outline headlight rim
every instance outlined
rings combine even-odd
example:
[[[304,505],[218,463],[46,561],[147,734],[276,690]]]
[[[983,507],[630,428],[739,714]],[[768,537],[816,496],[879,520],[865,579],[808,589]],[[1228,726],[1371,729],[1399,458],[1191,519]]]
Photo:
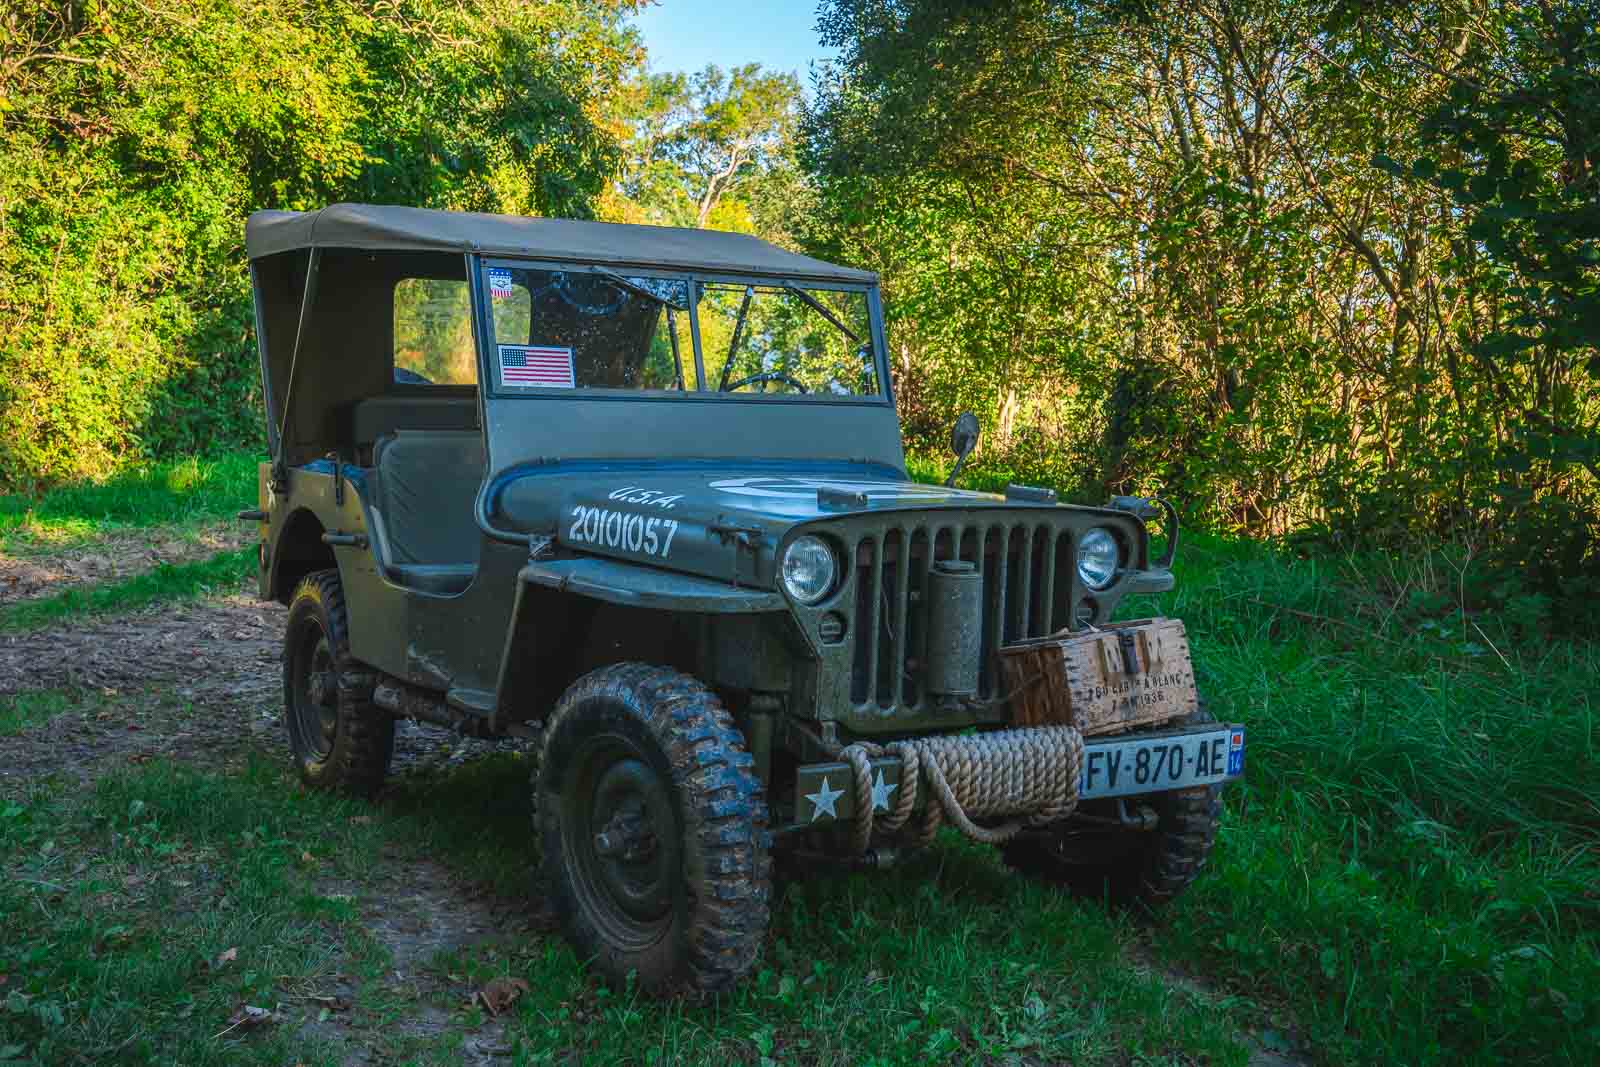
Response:
[[[808,609],[821,607],[834,597],[844,586],[842,578],[844,569],[840,552],[830,539],[817,533],[802,533],[785,544],[777,560],[777,573],[778,583],[787,597],[796,604]],[[820,593],[809,598],[794,588],[790,581],[787,565],[791,553],[800,545],[807,542],[812,542],[822,547],[830,564],[830,574]]]
[[[1094,526],[1080,535],[1074,548],[1074,569],[1079,580],[1086,588],[1094,592],[1102,592],[1114,585],[1125,569],[1125,551],[1123,540],[1114,529],[1108,526]],[[1097,582],[1091,579],[1084,569],[1084,545],[1095,534],[1101,534],[1111,543],[1115,558],[1103,581]]]

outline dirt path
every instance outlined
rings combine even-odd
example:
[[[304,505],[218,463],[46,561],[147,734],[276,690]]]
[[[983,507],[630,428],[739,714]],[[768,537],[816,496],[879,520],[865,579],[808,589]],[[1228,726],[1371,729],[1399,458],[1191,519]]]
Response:
[[[61,550],[19,553],[0,550],[0,607],[54,595],[73,587],[124,579],[151,570],[162,563],[171,564],[204,560],[222,551],[240,549],[257,537],[255,528],[228,519],[199,526],[172,526],[107,532],[90,545]]]
[[[552,933],[554,927],[532,901],[498,899],[430,860],[389,863],[361,884],[325,879],[316,889],[324,897],[348,896],[361,902],[361,918],[368,931],[389,950],[392,966],[382,981],[389,991],[413,1005],[405,1017],[389,1019],[380,1035],[368,1031],[362,1018],[343,1015],[304,1019],[301,1030],[343,1046],[343,1067],[361,1067],[392,1062],[411,1042],[424,1041],[461,1026],[454,1010],[471,1003],[476,990],[471,982],[439,966],[437,961],[481,947],[495,947],[529,933]],[[493,1064],[509,1053],[503,1019],[488,1018],[464,1040],[454,1062],[471,1065]],[[354,999],[356,984],[341,976],[320,990],[321,995]]]
[[[286,758],[287,744],[282,723],[280,653],[286,609],[241,593],[186,605],[161,607],[110,619],[75,623],[25,634],[0,636],[0,696],[34,690],[66,690],[74,699],[72,709],[15,737],[0,737],[0,793],[40,773],[90,780],[112,765],[164,756],[211,764],[241,763],[251,751]],[[398,723],[393,767],[396,773],[454,765],[521,744],[515,741],[481,742],[459,738],[443,728],[405,721]]]
[[[280,647],[286,610],[243,594],[0,638],[0,695],[43,689],[66,692],[70,709],[15,736],[0,737],[0,797],[46,775],[87,783],[120,766],[161,757],[220,767],[241,764],[252,754],[286,760],[287,746],[281,711]],[[308,1009],[294,1014],[302,1032],[334,1043],[347,1067],[393,1062],[395,1055],[462,1026],[458,1011],[475,993],[469,982],[436,966],[441,956],[549,928],[534,900],[499,900],[433,861],[388,856],[362,883],[327,881],[316,888],[325,896],[347,896],[360,904],[363,925],[392,955],[392,969],[380,980],[388,994],[413,1005],[402,1018],[379,1021],[357,1007],[319,1013],[320,1003],[355,1004],[358,982],[337,972],[288,997]],[[399,722],[393,771],[402,775],[457,764],[520,744],[475,742],[426,724]],[[465,1036],[453,1063],[500,1064],[509,1052],[502,1021],[491,1019]]]

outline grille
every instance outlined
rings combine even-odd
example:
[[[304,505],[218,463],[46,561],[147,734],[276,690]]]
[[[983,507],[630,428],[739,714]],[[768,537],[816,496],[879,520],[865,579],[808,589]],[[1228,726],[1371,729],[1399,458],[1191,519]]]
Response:
[[[1035,521],[899,526],[859,537],[850,548],[854,564],[854,644],[850,698],[858,711],[922,708],[925,697],[922,668],[927,651],[926,600],[930,567],[935,560],[959,559],[978,564],[982,575],[982,656],[979,687],[980,698],[993,697],[996,684],[994,653],[998,646],[1026,637],[1043,636],[1069,625],[1073,582],[1072,541],[1068,527]]]

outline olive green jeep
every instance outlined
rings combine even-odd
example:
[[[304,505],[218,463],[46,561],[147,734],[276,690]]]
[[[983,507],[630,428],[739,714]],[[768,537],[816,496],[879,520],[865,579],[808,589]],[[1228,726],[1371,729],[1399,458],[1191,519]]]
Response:
[[[796,870],[886,864],[946,826],[1000,847],[1008,864],[1070,888],[1150,904],[1170,898],[1197,874],[1213,841],[1220,785],[1242,772],[1243,728],[1214,723],[1198,703],[1180,623],[1111,624],[1123,596],[1169,590],[1178,528],[1170,507],[1130,497],[1105,508],[1061,506],[1050,492],[1017,485],[998,495],[908,480],[892,392],[876,277],[730,233],[340,204],[313,213],[259,212],[247,224],[270,448],[259,491],[259,594],[289,606],[283,663],[286,722],[294,761],[307,784],[370,793],[384,780],[399,718],[440,724],[473,738],[522,737],[534,753],[534,823],[545,893],[577,951],[603,974],[664,994],[721,991],[752,968],[767,926],[775,859]],[[956,469],[977,441],[977,421],[964,415],[955,428]],[[1167,550],[1154,559],[1146,519],[1162,517]]]

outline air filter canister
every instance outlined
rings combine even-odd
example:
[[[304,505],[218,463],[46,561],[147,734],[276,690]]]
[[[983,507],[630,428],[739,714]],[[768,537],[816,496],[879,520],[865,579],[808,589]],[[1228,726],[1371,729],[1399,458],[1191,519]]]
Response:
[[[926,689],[934,695],[965,697],[975,696],[978,690],[981,654],[982,619],[981,614],[981,574],[974,563],[958,560],[938,560],[933,563],[929,573],[928,598],[928,632]]]

